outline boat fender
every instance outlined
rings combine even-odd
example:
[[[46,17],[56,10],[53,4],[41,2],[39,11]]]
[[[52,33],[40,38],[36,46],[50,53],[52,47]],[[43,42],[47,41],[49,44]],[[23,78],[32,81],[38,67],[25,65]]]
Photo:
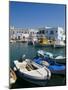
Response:
[[[17,71],[16,67],[12,68],[15,70],[13,71]]]

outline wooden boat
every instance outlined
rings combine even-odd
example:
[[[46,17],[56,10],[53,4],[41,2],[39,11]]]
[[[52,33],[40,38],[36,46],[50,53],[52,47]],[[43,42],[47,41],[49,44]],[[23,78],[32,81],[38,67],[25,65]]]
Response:
[[[35,41],[34,46],[41,46],[48,47],[53,46],[52,42],[51,44],[50,41],[46,38],[40,38],[36,43]]]
[[[17,77],[14,71],[10,68],[10,73],[9,71],[10,79],[9,80],[10,84],[14,84],[16,82],[17,78]]]
[[[38,40],[38,38],[36,37],[30,37],[28,40],[28,45],[34,45]]]
[[[32,60],[27,59],[24,61],[20,62],[17,60],[18,61],[14,61],[15,68],[14,66],[15,69],[14,69],[19,77],[31,83],[39,85],[44,86],[50,78],[51,77],[51,73],[50,70],[45,67],[43,67],[32,61]]]

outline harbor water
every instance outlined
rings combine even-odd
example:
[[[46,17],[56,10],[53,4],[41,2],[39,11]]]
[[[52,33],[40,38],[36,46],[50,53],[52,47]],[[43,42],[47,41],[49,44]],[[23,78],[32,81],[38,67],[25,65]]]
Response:
[[[26,58],[33,59],[36,55],[37,51],[41,49],[52,53],[56,56],[60,55],[65,56],[65,48],[60,48],[46,47],[36,47],[32,45],[28,45],[27,43],[10,43],[9,47],[10,59],[10,66],[13,67],[12,63],[13,63],[14,60],[18,60],[23,56],[21,55],[26,55]],[[62,86],[66,84],[66,76],[58,75],[52,75],[51,78],[44,87],[49,86]],[[38,86],[25,81],[23,79],[19,78],[20,79],[17,79],[16,83],[11,86],[11,88],[27,88],[34,87],[38,87]]]

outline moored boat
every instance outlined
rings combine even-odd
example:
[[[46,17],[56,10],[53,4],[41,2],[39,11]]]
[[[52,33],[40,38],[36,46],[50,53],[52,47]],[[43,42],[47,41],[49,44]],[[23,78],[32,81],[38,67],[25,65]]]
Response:
[[[57,40],[56,42],[55,40],[54,47],[57,48],[64,48],[66,46],[64,42],[59,40]]]
[[[9,80],[10,84],[14,84],[16,82],[17,78],[17,77],[14,71],[10,68],[10,73],[9,71],[10,79]]]
[[[53,43],[49,43],[51,42],[46,38],[41,37],[38,41],[34,43],[34,46],[41,46],[48,47],[53,46]]]
[[[54,61],[56,61],[58,63],[66,64],[66,57],[60,56],[60,55],[56,57],[55,56]]]
[[[66,46],[64,45],[59,45],[61,44],[57,45],[59,44],[54,44],[54,48],[64,48]]]
[[[59,64],[55,62],[50,60],[51,59],[46,58],[48,59],[36,57],[32,60],[38,64],[42,65],[43,66],[47,66],[48,68],[51,72],[51,73],[56,74],[65,75],[65,70],[66,72],[65,67],[65,65]]]
[[[15,43],[17,41],[15,40],[9,40],[10,43]]]
[[[43,50],[40,50],[36,53],[38,53],[37,57],[36,57],[32,60],[38,64],[43,65],[41,66],[46,66],[50,69],[52,73],[56,74],[60,74],[65,75],[65,70],[66,72],[65,65],[57,63],[54,59],[53,61],[53,54],[48,52],[44,52]]]
[[[51,52],[47,52],[43,50],[38,50],[37,52],[38,56],[43,56],[45,58],[49,58],[51,60],[57,62],[55,63],[66,64],[66,57],[60,55],[56,56],[52,53]]]
[[[50,70],[45,67],[43,67],[32,61],[32,60],[27,59],[24,61],[20,62],[17,60],[18,61],[14,61],[14,65],[15,65],[14,69],[19,77],[31,83],[39,85],[44,86],[50,78],[51,77],[51,73]]]

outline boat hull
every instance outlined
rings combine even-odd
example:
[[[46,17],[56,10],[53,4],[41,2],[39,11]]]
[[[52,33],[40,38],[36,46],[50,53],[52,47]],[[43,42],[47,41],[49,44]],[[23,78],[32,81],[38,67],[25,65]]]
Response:
[[[49,79],[37,79],[33,78],[26,74],[22,73],[18,70],[17,69],[16,73],[18,77],[19,78],[24,79],[26,81],[35,85],[41,86],[45,86],[47,84],[48,80]]]
[[[66,64],[66,59],[55,59],[53,60],[57,62],[55,63]]]
[[[61,64],[60,64],[53,62],[53,59],[52,62],[50,58],[50,61],[48,58],[48,60],[46,59],[43,59],[42,58],[40,59],[37,58],[36,60],[34,57],[34,62],[37,62],[35,63],[42,65],[40,66],[45,66],[46,67],[47,66],[48,68],[51,72],[52,74],[56,74],[65,75],[66,69],[65,70],[65,65]],[[44,62],[47,62],[45,61],[47,60],[48,63],[51,64],[49,66],[45,65],[47,64],[45,63],[43,65],[42,61],[44,60]]]
[[[50,70],[52,73],[53,74],[65,75],[66,74],[65,70],[51,70],[50,68]]]
[[[54,48],[64,48],[66,46],[64,45],[54,45]]]
[[[36,47],[53,47],[53,45],[49,44],[40,44],[38,43],[33,45]]]
[[[9,76],[10,74],[9,82],[11,85],[15,83],[17,79],[16,73],[10,68],[10,71]]]

